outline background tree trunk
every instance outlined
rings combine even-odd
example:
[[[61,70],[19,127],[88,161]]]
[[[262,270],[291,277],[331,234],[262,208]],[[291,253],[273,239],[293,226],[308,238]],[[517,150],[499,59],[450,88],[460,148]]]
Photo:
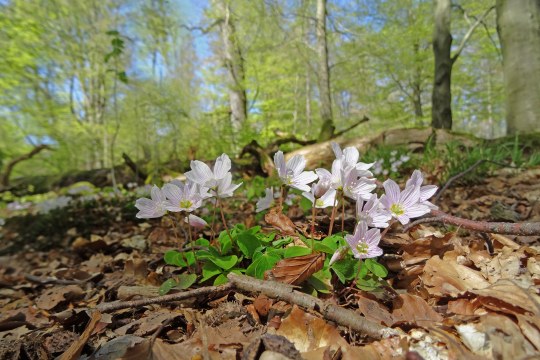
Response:
[[[317,38],[317,51],[319,67],[318,77],[320,104],[320,114],[322,121],[321,129],[318,140],[323,141],[330,139],[334,135],[335,127],[333,120],[330,87],[330,73],[328,59],[327,34],[326,27],[326,0],[317,0],[316,28]]]
[[[540,0],[497,0],[497,27],[502,49],[504,78],[507,102],[507,128],[508,134],[523,133],[540,130]]]
[[[229,82],[229,99],[231,112],[230,117],[234,135],[238,134],[247,117],[247,99],[245,87],[245,79],[244,60],[236,33],[234,16],[231,9],[229,0],[219,0],[219,5],[223,15],[223,21],[221,24],[221,34],[223,45],[223,50],[224,61],[227,71]]]
[[[433,37],[433,48],[435,63],[435,68],[433,89],[432,96],[432,128],[452,129],[451,93],[451,78],[452,64],[451,51],[452,37],[450,32],[451,28],[451,0],[435,0],[435,4],[434,17],[435,25]]]

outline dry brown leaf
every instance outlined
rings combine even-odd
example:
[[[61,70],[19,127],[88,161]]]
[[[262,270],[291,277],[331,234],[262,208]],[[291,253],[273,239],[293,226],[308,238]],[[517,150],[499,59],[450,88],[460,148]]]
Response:
[[[460,299],[449,301],[447,311],[450,313],[469,316],[470,315],[482,315],[486,313],[486,310],[480,308],[481,304],[479,303],[477,299],[471,299],[473,300],[461,298]]]
[[[392,316],[394,317],[394,323],[401,322],[413,323],[423,327],[432,326],[438,323],[442,322],[443,318],[440,314],[433,310],[433,308],[423,299],[417,296],[409,294],[400,294],[399,297],[394,300]]]
[[[267,272],[264,276],[269,279],[293,285],[299,285],[309,278],[310,276],[323,268],[325,257],[325,253],[315,253],[301,256],[283,259],[276,263],[273,269]]]
[[[540,316],[540,299],[538,295],[531,293],[517,285],[514,281],[502,279],[498,281],[494,284],[484,289],[471,289],[470,292],[480,296],[478,299],[482,304],[485,307],[495,311],[499,311],[512,314],[519,314],[527,311],[537,316]]]
[[[408,351],[408,346],[405,338],[393,337],[388,339],[384,339],[380,341],[373,342],[365,346],[360,347],[354,346],[343,347],[343,353],[342,360],[359,360],[357,359],[368,360],[405,359]]]
[[[59,304],[64,301],[69,301],[81,298],[84,294],[82,288],[76,285],[68,285],[66,286],[56,286],[48,290],[39,296],[36,300],[36,305],[40,308],[46,310],[50,310],[54,308]]]
[[[305,312],[295,305],[288,317],[283,320],[279,329],[276,334],[284,336],[289,340],[294,343],[295,347],[302,353],[318,349],[319,348],[329,346],[332,350],[336,350],[340,347],[344,347],[348,346],[347,342],[340,336],[339,332],[334,326],[330,325],[324,320],[314,316]]]
[[[296,235],[296,228],[293,222],[287,216],[283,214],[279,208],[273,208],[265,214],[265,221],[270,225],[274,227],[279,230],[282,235]]]
[[[456,297],[460,294],[468,290],[481,289],[489,287],[490,283],[484,278],[480,272],[471,269],[465,266],[458,264],[452,260],[440,259],[437,255],[427,261],[423,271],[422,280],[427,291],[432,295],[441,296],[450,295]]]
[[[394,318],[390,312],[382,305],[377,301],[367,298],[363,296],[359,296],[357,302],[357,304],[360,312],[369,320],[371,320],[377,323],[381,323],[387,326],[391,326],[394,322]]]

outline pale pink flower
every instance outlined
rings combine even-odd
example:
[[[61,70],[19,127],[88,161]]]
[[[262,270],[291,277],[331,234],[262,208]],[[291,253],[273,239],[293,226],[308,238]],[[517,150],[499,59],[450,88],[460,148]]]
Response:
[[[145,198],[141,198],[136,200],[135,207],[140,210],[136,215],[137,218],[155,218],[163,216],[167,212],[166,207],[167,201],[165,196],[162,191],[155,184],[151,190],[151,199]]]
[[[199,193],[197,185],[189,181],[185,183],[178,182],[165,184],[163,188],[163,193],[167,198],[166,209],[173,212],[182,212],[180,211],[190,212],[198,208],[202,205],[202,198]]]
[[[385,228],[389,226],[389,222],[392,216],[390,212],[384,208],[378,199],[376,194],[371,194],[371,196],[367,202],[365,202],[360,198],[357,199],[356,208],[357,216],[357,220],[366,222],[368,226],[372,227]]]
[[[409,223],[411,218],[419,217],[430,212],[430,208],[426,205],[420,203],[420,187],[416,185],[411,185],[407,187],[401,192],[396,182],[390,179],[388,179],[382,184],[385,189],[385,194],[381,196],[380,200],[383,205],[389,210],[393,217],[400,221],[402,225]]]
[[[186,178],[191,181],[204,187],[212,189],[216,187],[219,180],[224,179],[231,169],[231,161],[227,154],[221,154],[216,160],[212,171],[209,166],[203,162],[196,160],[191,161],[191,168],[192,170],[185,173]]]
[[[305,158],[301,155],[294,155],[289,161],[285,162],[284,156],[282,151],[278,151],[274,156],[274,163],[278,173],[278,175],[284,184],[292,187],[301,191],[310,191],[310,187],[308,185],[317,179],[317,175],[312,171],[304,171],[306,164]]]
[[[353,235],[346,235],[345,238],[352,251],[356,259],[374,258],[383,254],[383,250],[378,245],[381,238],[380,230],[375,228],[368,230],[368,225],[362,221],[357,224]]]

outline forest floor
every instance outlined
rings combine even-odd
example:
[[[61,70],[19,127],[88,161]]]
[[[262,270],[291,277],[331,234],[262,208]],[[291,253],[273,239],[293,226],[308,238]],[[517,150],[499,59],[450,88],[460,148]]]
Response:
[[[380,242],[385,254],[380,261],[391,271],[385,280],[389,286],[381,291],[368,292],[343,286],[333,279],[329,293],[318,295],[327,304],[340,306],[362,316],[366,329],[375,324],[382,332],[362,332],[342,324],[318,306],[308,308],[299,300],[301,292],[289,290],[293,296],[273,298],[272,291],[264,295],[248,286],[197,287],[177,292],[187,294],[184,300],[159,299],[158,287],[176,270],[163,262],[164,251],[178,248],[177,240],[166,220],[140,221],[122,212],[121,205],[101,208],[82,208],[70,216],[86,222],[88,228],[75,227],[63,230],[58,245],[47,251],[37,251],[33,245],[48,240],[35,235],[35,239],[15,253],[0,257],[0,359],[50,359],[59,356],[64,359],[395,359],[520,359],[540,357],[540,236],[507,236],[481,233],[433,224],[417,225],[406,231],[400,226],[393,226]],[[444,212],[472,220],[540,222],[540,167],[526,170],[500,169],[476,185],[449,187],[437,203]],[[231,222],[244,222],[248,227],[256,224],[252,207],[245,206],[231,215]],[[3,247],[22,237],[25,228],[17,230],[7,225],[1,228]],[[292,217],[299,226],[307,226],[309,219]],[[108,307],[107,303],[121,303],[120,309]],[[260,220],[263,230],[276,231]]]

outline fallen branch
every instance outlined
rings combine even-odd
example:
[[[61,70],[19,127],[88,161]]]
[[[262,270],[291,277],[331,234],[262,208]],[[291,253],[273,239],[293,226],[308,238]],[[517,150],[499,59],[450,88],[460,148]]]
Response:
[[[514,168],[516,167],[506,164],[504,164],[490,160],[484,159],[480,159],[467,169],[462,172],[455,175],[450,178],[445,184],[437,193],[433,198],[433,202],[437,203],[439,199],[445,190],[455,181],[463,177],[474,170],[477,167],[486,162],[492,163],[499,166],[503,167],[507,167]]]
[[[498,222],[475,221],[454,216],[443,212],[439,210],[432,210],[429,217],[419,219],[407,225],[403,230],[407,231],[414,226],[424,223],[430,223],[437,222],[454,225],[470,230],[488,233],[493,233],[506,235],[536,236],[540,235],[540,222],[520,223]]]
[[[213,295],[218,295],[233,290],[233,285],[229,283],[219,286],[214,286],[204,287],[188,291],[177,293],[151,298],[129,301],[122,301],[103,303],[96,306],[96,309],[102,313],[106,313],[122,309],[131,308],[136,308],[153,304],[161,304],[174,301],[179,301],[199,296],[212,294]]]
[[[293,286],[273,281],[265,281],[246,276],[229,273],[228,278],[235,288],[245,291],[254,292],[259,292],[269,297],[276,298],[295,304],[306,309],[311,309],[317,311],[327,320],[333,321],[340,325],[344,326],[373,338],[378,339],[397,334],[396,330],[381,325],[371,321],[362,316],[358,313],[327,302],[307,294],[294,290]]]
[[[31,158],[40,152],[46,149],[51,149],[48,145],[42,144],[35,147],[29,152],[18,157],[12,160],[7,164],[3,174],[1,180],[0,184],[5,188],[9,187],[9,178],[13,169],[15,165],[23,161]]]

